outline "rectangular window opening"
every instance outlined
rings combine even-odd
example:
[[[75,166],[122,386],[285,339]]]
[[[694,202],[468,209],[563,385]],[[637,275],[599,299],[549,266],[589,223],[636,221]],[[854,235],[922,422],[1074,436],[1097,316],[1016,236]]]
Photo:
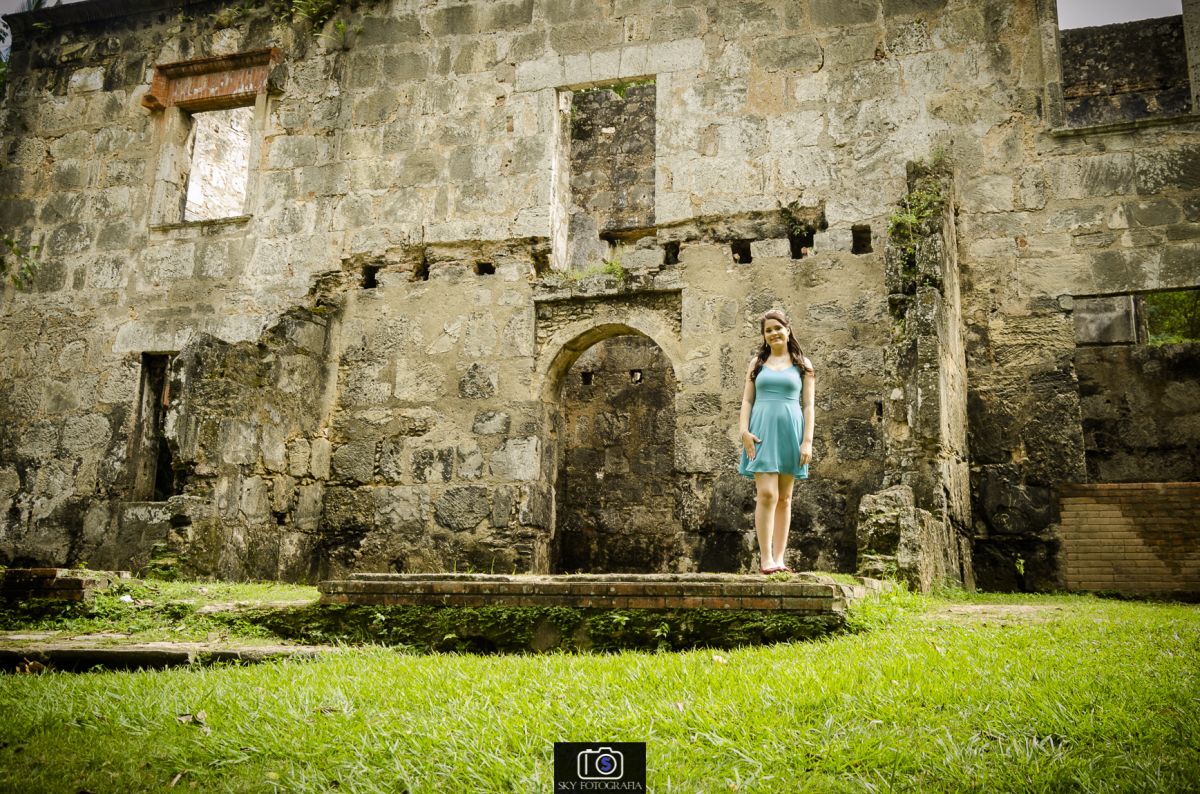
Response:
[[[593,381],[594,373],[590,371],[583,371],[581,374],[581,381],[584,386],[592,385]]]
[[[872,234],[870,225],[862,224],[852,226],[852,244],[851,253],[857,255],[872,253]]]
[[[188,137],[189,160],[183,220],[187,222],[211,220],[240,216],[244,214],[249,170],[249,158],[254,109],[251,105],[235,108],[192,113],[189,118],[190,126]]]
[[[1196,343],[1200,342],[1200,288],[1149,293],[1138,297],[1139,313],[1144,324],[1148,343],[1154,345]]]
[[[484,276],[485,275],[494,275],[496,271],[494,263],[482,261],[480,262],[476,262],[474,266],[474,271],[476,275]]]
[[[653,77],[644,77],[600,86],[560,92],[559,113],[560,134],[557,152],[563,166],[557,178],[551,226],[556,267],[566,270],[584,270],[605,258],[605,245],[614,242],[631,242],[655,230],[656,117],[657,91]]]
[[[1185,35],[1181,0],[1147,0],[1137,3],[1098,3],[1093,0],[1057,0],[1063,114],[1067,127],[1087,127],[1134,121],[1143,118],[1167,118],[1194,112]]]

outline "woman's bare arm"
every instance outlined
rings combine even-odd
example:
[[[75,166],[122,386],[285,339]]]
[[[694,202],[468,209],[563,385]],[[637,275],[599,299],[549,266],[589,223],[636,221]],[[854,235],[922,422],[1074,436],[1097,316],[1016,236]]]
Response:
[[[755,443],[761,440],[750,433],[749,428],[749,422],[755,398],[755,387],[753,377],[753,364],[747,372],[747,374],[739,417],[739,437],[749,459],[753,460],[756,454]]]

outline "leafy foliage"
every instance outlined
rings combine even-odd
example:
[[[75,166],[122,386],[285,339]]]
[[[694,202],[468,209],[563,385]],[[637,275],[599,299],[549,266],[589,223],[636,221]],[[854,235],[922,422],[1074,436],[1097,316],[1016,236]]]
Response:
[[[945,200],[940,183],[936,178],[924,177],[900,200],[898,207],[889,218],[888,233],[895,245],[903,251],[908,262],[915,263],[917,241],[923,236],[927,221],[936,216],[941,210]]]
[[[20,245],[15,238],[5,233],[0,233],[0,280],[7,279],[18,288],[25,288],[30,285],[37,271],[37,264],[36,255],[40,247],[36,246],[25,248]]]
[[[1185,342],[1200,342],[1200,289],[1191,289],[1148,294],[1143,299],[1149,334],[1149,342],[1153,345],[1169,344]]]

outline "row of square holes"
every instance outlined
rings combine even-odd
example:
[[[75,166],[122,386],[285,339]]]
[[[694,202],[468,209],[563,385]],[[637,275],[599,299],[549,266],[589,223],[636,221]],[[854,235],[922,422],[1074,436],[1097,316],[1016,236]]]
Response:
[[[871,227],[867,225],[852,225],[852,254],[859,255],[872,252]],[[814,232],[808,232],[789,236],[791,259],[803,259],[814,245]],[[752,263],[751,240],[734,240],[730,245],[732,255],[735,262],[741,264]],[[372,289],[378,286],[377,275],[382,266],[368,265],[362,269],[361,288]],[[664,265],[678,265],[680,246],[678,241],[664,243]],[[476,275],[495,275],[495,263],[481,261],[474,264],[473,269]],[[422,276],[423,281],[428,279],[427,269]]]

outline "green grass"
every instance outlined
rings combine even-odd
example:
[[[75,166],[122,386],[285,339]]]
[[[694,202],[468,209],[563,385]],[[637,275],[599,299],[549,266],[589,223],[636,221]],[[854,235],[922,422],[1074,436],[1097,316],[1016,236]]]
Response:
[[[860,609],[852,622],[860,631],[813,642],[713,652],[519,656],[419,655],[377,648],[342,651],[324,660],[141,673],[44,674],[0,677],[0,791],[97,792],[167,789],[188,791],[551,791],[553,741],[646,741],[651,789],[659,792],[799,791],[1191,791],[1200,779],[1200,610],[1189,606],[1112,601],[1084,597],[931,599],[900,593]]]

